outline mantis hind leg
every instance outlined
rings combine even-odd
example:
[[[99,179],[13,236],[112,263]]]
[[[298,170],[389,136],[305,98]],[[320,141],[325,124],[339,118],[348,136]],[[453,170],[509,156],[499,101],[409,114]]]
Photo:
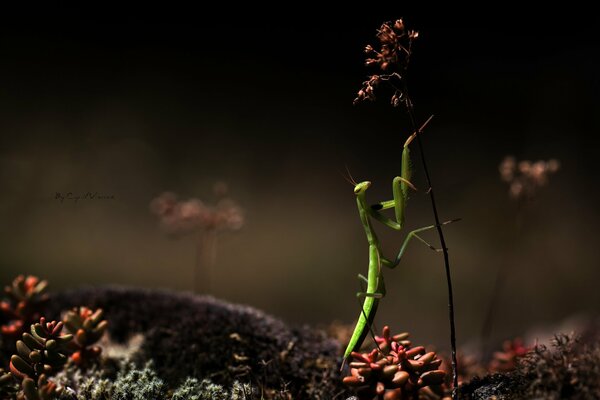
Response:
[[[423,243],[432,250],[437,252],[441,252],[443,250],[435,247],[418,235],[421,232],[433,229],[437,227],[437,225],[431,225],[422,228],[416,229],[408,233],[403,243],[402,244],[398,254],[393,262],[383,257],[381,259],[381,263],[385,266],[389,268],[395,268],[399,263],[407,248],[410,241],[414,238],[418,240]],[[459,219],[452,219],[454,220],[449,220],[442,223],[439,225],[445,225],[461,220]]]

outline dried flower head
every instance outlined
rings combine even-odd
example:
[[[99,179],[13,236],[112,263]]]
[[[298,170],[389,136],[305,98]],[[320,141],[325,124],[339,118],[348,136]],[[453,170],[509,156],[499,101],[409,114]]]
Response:
[[[536,194],[538,189],[544,186],[548,183],[548,176],[557,172],[560,168],[559,160],[553,159],[546,161],[541,160],[534,162],[524,160],[519,162],[512,156],[508,156],[499,164],[499,171],[501,180],[509,184],[509,194],[512,199],[530,199]]]
[[[387,400],[425,398],[436,399],[446,398],[444,383],[447,374],[440,368],[442,360],[438,358],[434,352],[427,352],[423,346],[411,347],[411,343],[407,340],[408,334],[392,335],[388,326],[383,328],[383,335],[375,337],[378,347],[367,353],[352,352],[353,360],[350,364],[350,375],[342,379],[345,384],[356,389],[359,400],[383,399]]]
[[[364,81],[362,87],[358,92],[357,96],[354,101],[355,104],[366,100],[372,101],[375,100],[375,88],[381,82],[387,82],[394,90],[394,94],[391,99],[391,103],[395,108],[408,100],[399,84],[404,76],[409,63],[412,52],[412,45],[414,40],[418,38],[418,32],[411,30],[407,30],[402,19],[399,19],[394,22],[389,22],[383,23],[377,32],[376,36],[379,41],[379,51],[371,45],[367,45],[364,50],[367,56],[365,61],[365,65],[371,67],[378,67],[379,73],[370,76],[368,80]]]

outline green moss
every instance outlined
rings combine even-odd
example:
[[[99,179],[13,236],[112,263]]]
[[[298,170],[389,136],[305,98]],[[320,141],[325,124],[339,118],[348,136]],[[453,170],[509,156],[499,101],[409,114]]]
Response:
[[[173,394],[171,400],[241,400],[250,399],[252,395],[252,390],[249,384],[242,384],[236,381],[231,388],[231,390],[226,390],[223,386],[215,384],[208,380],[199,381],[194,378],[188,378]]]
[[[109,379],[101,379],[94,377],[86,377],[81,383],[77,395],[77,400],[107,400],[111,399],[113,384]]]
[[[148,363],[142,370],[136,369],[120,371],[113,385],[112,399],[117,400],[141,400],[162,399],[166,397],[166,388],[164,383],[158,376],[152,367],[152,363]]]
[[[223,386],[206,379],[200,381],[195,378],[189,378],[169,395],[167,387],[163,380],[159,377],[151,362],[147,363],[143,368],[139,368],[133,363],[126,361],[117,362],[118,371],[111,374],[105,370],[91,369],[82,374],[80,370],[74,366],[67,367],[64,372],[57,377],[61,385],[74,389],[59,399],[62,400],[162,400],[166,399],[177,400],[248,400],[254,398],[252,389],[249,384],[243,384],[236,381],[229,387]],[[76,396],[69,394],[77,392]]]
[[[167,390],[163,380],[159,378],[151,362],[147,363],[143,368],[139,368],[131,362],[121,361],[112,366],[118,369],[110,372],[111,368],[99,369],[94,368],[87,370],[83,373],[75,366],[71,365],[55,378],[63,386],[72,390],[76,395],[76,400],[161,400],[167,398],[166,394]],[[60,400],[72,399],[73,397],[64,397]]]

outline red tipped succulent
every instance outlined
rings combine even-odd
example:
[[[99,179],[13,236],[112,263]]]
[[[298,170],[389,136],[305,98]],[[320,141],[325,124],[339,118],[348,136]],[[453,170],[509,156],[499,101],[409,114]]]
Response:
[[[6,371],[2,368],[0,368],[0,399],[11,398],[17,390],[16,385],[11,373]]]
[[[95,345],[102,337],[107,329],[108,323],[103,317],[104,314],[102,309],[93,310],[84,306],[74,308],[66,313],[63,319],[66,328],[75,337],[71,344],[72,351],[71,358],[76,365],[83,365],[98,358],[102,351],[101,347]]]
[[[444,382],[447,374],[440,368],[442,360],[438,358],[434,352],[426,352],[424,346],[411,347],[411,343],[407,340],[408,332],[392,336],[387,325],[383,330],[383,334],[375,338],[378,347],[367,353],[352,352],[353,360],[350,364],[350,375],[344,378],[343,383],[356,389],[359,400],[398,400],[423,398],[438,399],[445,398]]]
[[[31,325],[30,333],[22,333],[22,340],[17,341],[16,345],[17,353],[12,356],[10,362],[10,370],[13,376],[21,381],[22,390],[17,395],[18,400],[48,400],[56,398],[60,391],[56,384],[47,380],[47,376],[61,370],[67,361],[67,356],[64,354],[69,343],[73,339],[71,334],[62,335],[63,323],[54,321],[48,322],[42,317],[39,322]]]
[[[492,372],[508,372],[514,370],[517,366],[518,359],[522,358],[533,350],[533,348],[524,345],[523,341],[519,338],[515,338],[514,340],[507,340],[503,343],[503,347],[502,351],[495,352],[489,366],[489,370]]]
[[[41,374],[36,381],[30,378],[25,378],[22,383],[22,391],[17,394],[17,400],[53,400],[57,399],[62,391],[56,383],[48,380],[45,374]]]
[[[26,277],[24,275],[20,275],[13,280],[12,285],[5,287],[5,293],[9,296],[9,300],[0,302],[0,312],[3,318],[3,325],[0,326],[0,332],[2,335],[16,338],[21,335],[25,327],[34,322],[39,318],[38,310],[40,305],[48,299],[46,292],[47,285],[47,281],[38,279],[40,278],[30,275]]]

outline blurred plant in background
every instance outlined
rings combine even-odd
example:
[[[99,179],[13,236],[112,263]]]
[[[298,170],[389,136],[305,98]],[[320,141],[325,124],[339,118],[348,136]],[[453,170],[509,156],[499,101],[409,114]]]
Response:
[[[198,235],[198,243],[196,253],[196,264],[194,274],[194,290],[198,292],[202,289],[206,292],[210,292],[211,288],[210,282],[211,272],[216,264],[218,234],[227,231],[236,231],[241,229],[244,224],[244,215],[242,210],[235,201],[228,197],[228,187],[224,182],[219,182],[214,185],[213,190],[216,200],[215,205],[209,205],[196,198],[185,200],[179,200],[173,192],[164,192],[150,202],[150,211],[158,216],[161,229],[169,236],[178,237],[194,234]]]
[[[549,175],[556,173],[560,168],[560,162],[554,158],[547,161],[539,160],[534,162],[527,160],[517,161],[514,156],[505,156],[498,168],[501,180],[509,185],[509,197],[516,202],[514,230],[513,238],[516,242],[509,245],[511,250],[506,253],[514,255],[522,236],[523,220],[527,205],[533,201],[539,193],[540,189],[548,184]],[[483,323],[481,336],[482,340],[482,355],[485,357],[489,356],[490,340],[494,316],[497,309],[497,304],[508,273],[509,267],[513,262],[505,261],[502,267],[497,271],[487,312]]]
[[[547,184],[549,175],[557,172],[560,168],[560,162],[554,158],[547,161],[540,160],[535,162],[524,160],[519,162],[512,156],[506,156],[499,166],[500,176],[501,180],[509,184],[509,193],[510,197],[517,200],[533,198],[539,189]]]
[[[536,348],[536,346],[526,346],[521,338],[516,338],[514,339],[505,341],[502,346],[502,350],[494,352],[492,360],[490,362],[488,369],[491,373],[502,372],[509,372],[516,369],[518,361]]]
[[[27,276],[23,275],[19,275],[12,281],[11,285],[6,286],[4,290],[7,297],[0,302],[0,337],[2,340],[2,348],[6,347],[6,351],[0,350],[0,359],[5,359],[9,354],[15,350],[14,345],[16,341],[29,326],[40,318],[39,309],[48,299],[46,291],[48,286],[48,282],[31,275]]]

